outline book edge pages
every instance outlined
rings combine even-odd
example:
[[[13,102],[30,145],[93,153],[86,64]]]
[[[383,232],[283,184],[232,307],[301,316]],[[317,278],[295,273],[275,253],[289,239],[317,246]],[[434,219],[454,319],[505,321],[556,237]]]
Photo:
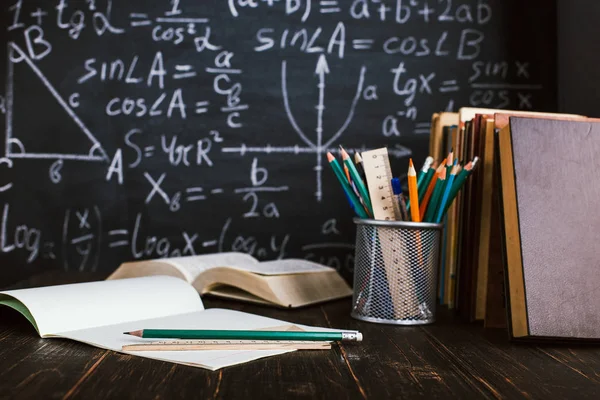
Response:
[[[273,275],[266,276],[226,267],[219,267],[205,271],[191,283],[199,293],[240,300],[244,300],[256,303],[279,306],[286,308],[295,308],[350,296],[352,291],[337,271],[333,269],[319,273]],[[312,299],[308,300],[302,294],[302,290],[295,294],[288,286],[293,282],[292,286],[301,290],[305,285],[299,285],[298,280],[307,280],[314,279],[318,276],[319,282],[329,281],[335,289],[335,294],[327,294],[323,291]],[[230,294],[225,290],[219,288],[219,286],[231,287],[242,292]]]
[[[123,263],[112,273],[105,279],[107,280],[124,279],[129,278],[149,276],[160,275],[166,275],[175,277],[191,283],[186,274],[175,264],[168,262],[168,259],[161,259],[155,260],[132,261]]]
[[[213,287],[224,285],[234,287],[266,301],[267,303],[280,305],[280,301],[275,294],[269,284],[268,277],[230,267],[216,267],[204,271],[195,278],[191,284],[201,295],[209,293]],[[241,299],[238,297],[231,297],[221,294],[221,297]]]

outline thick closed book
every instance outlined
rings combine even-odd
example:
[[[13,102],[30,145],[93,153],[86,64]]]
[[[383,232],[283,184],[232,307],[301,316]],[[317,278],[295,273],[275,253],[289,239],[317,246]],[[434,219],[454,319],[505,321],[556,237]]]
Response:
[[[600,199],[600,182],[597,175],[600,150],[600,123],[589,121],[583,122],[511,117],[509,124],[498,133],[498,152],[500,168],[507,292],[510,329],[513,338],[589,339],[600,340],[600,281],[599,256],[597,248],[600,235],[600,214],[597,209]]]
[[[169,275],[185,280],[200,293],[256,303],[294,308],[350,296],[353,291],[335,269],[310,261],[299,259],[289,259],[260,262],[252,256],[243,253],[232,252],[132,262],[122,264],[108,279],[118,279],[157,275]]]

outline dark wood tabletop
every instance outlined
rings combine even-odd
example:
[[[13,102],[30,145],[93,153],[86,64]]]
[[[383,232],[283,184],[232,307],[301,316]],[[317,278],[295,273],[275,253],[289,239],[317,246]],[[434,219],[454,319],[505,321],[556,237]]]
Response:
[[[303,398],[350,399],[419,398],[475,398],[600,399],[600,346],[510,344],[505,330],[483,329],[480,324],[461,322],[447,310],[439,310],[437,322],[429,326],[415,327],[401,327],[361,322],[350,317],[350,300],[342,300],[298,310],[285,310],[206,298],[206,308],[217,307],[234,309],[303,324],[360,330],[364,336],[364,343],[335,345],[330,351],[292,352],[214,371],[125,355],[62,339],[41,339],[27,321],[14,311],[0,307],[0,398],[83,398],[88,399],[117,398],[164,399],[185,398],[214,399],[221,398],[284,399]],[[55,283],[86,280],[86,275],[57,277],[44,276],[31,279],[15,287],[24,287]]]

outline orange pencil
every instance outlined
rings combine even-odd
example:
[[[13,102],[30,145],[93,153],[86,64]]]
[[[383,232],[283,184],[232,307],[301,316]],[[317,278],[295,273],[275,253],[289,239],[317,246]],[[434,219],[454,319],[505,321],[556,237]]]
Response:
[[[444,160],[438,167],[434,176],[431,180],[426,192],[420,205],[420,212],[421,220],[423,220],[427,207],[429,201],[432,195],[437,181],[442,171],[446,166],[445,164],[446,160]]]
[[[420,222],[420,214],[418,193],[417,182],[417,176],[412,159],[412,157],[409,161],[408,180],[409,198],[411,205],[410,210],[411,214],[411,218],[413,222]]]
[[[352,184],[352,179],[351,181],[349,170],[347,166],[345,165],[343,166],[344,172],[349,183]]]

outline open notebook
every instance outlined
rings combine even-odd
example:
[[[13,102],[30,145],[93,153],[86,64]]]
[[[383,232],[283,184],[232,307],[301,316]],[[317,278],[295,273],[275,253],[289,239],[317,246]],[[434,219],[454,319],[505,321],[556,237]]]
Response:
[[[260,262],[252,256],[242,253],[230,252],[204,255],[129,262],[123,264],[107,279],[117,279],[155,275],[170,275],[187,281],[201,294],[206,294],[246,301],[283,307],[298,307],[350,296],[353,291],[335,269],[310,261],[299,259],[291,259],[267,261]]]
[[[43,338],[65,338],[120,352],[123,345],[148,342],[153,340],[133,337],[122,333],[146,328],[167,329],[189,329],[248,330],[289,327],[294,326],[304,330],[332,330],[293,324],[283,321],[226,309],[205,309],[201,300],[194,288],[182,280],[167,276],[153,276],[136,278],[44,287],[0,292],[0,304],[13,308],[25,316]],[[204,350],[200,351],[148,352],[128,353],[139,356],[215,370],[226,366],[238,364],[265,357],[285,353],[293,350]]]

